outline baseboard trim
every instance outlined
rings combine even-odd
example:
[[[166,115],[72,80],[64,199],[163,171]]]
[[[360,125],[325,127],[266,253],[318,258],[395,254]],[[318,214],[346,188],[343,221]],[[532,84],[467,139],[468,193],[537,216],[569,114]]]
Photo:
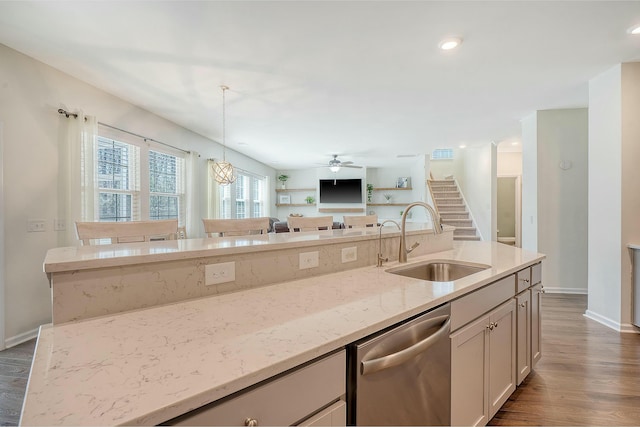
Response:
[[[12,337],[7,338],[4,343],[6,348],[10,348],[30,340],[37,337],[38,335],[39,328],[35,328],[35,329],[22,333]]]
[[[588,293],[588,289],[578,288],[573,288],[553,287],[549,287],[545,285],[544,289],[546,293],[563,294],[572,294],[587,295]]]
[[[584,313],[584,316],[601,324],[617,331],[621,333],[640,333],[640,329],[631,324],[627,323],[622,324],[599,314],[589,310]]]

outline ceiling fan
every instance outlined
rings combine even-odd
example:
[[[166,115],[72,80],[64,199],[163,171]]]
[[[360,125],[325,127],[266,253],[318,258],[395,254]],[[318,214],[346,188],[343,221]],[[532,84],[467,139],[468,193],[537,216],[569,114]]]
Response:
[[[324,166],[328,167],[333,172],[338,172],[342,167],[349,168],[362,168],[362,166],[353,165],[353,162],[349,161],[343,162],[337,159],[338,155],[333,155],[333,159],[330,160],[327,165]]]

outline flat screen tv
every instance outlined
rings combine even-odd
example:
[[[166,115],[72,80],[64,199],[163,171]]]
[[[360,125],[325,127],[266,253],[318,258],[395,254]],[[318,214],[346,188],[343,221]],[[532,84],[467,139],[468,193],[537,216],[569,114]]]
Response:
[[[362,179],[321,179],[319,187],[319,203],[362,203]]]

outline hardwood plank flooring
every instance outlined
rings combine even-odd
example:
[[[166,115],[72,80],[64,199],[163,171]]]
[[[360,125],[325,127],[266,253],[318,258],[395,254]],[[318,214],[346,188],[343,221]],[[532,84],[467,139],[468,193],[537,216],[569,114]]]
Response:
[[[534,370],[490,422],[490,425],[502,426],[515,425],[640,425],[640,334],[621,334],[582,316],[586,309],[586,296],[572,295],[546,294],[543,298],[543,357]],[[32,357],[36,340],[0,352],[0,426],[14,425],[18,423]]]
[[[18,424],[35,346],[36,339],[34,339],[8,349],[0,351],[0,426],[9,426]]]
[[[587,297],[583,295],[545,294],[543,298],[543,357],[533,371],[489,423],[493,425],[640,425],[640,334],[621,334],[583,316],[587,305]]]

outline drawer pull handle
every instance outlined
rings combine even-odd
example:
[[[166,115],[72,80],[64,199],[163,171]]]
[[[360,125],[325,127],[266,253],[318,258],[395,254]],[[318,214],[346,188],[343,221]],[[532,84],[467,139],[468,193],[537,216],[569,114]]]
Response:
[[[526,304],[525,303],[521,303],[519,306],[522,308],[525,308],[526,306]]]
[[[254,427],[258,426],[258,422],[256,419],[250,418],[246,418],[244,422],[244,425],[250,427]]]

